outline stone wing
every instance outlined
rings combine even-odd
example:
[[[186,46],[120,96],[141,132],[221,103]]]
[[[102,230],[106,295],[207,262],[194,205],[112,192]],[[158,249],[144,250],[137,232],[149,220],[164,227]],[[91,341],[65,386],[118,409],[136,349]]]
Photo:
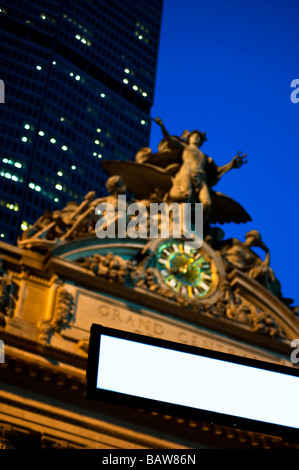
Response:
[[[164,168],[168,167],[169,165],[176,164],[179,166],[182,164],[182,150],[181,148],[175,149],[171,149],[165,148],[156,153],[152,153],[148,158],[148,163],[159,167]]]
[[[214,224],[218,223],[222,224],[232,222],[239,224],[240,223],[245,223],[252,220],[250,216],[247,212],[238,202],[226,195],[219,192],[211,191],[212,206],[211,211],[209,218],[209,222]]]
[[[103,167],[109,176],[118,175],[122,176],[123,179],[127,186],[128,192],[133,193],[137,199],[148,199],[150,195],[158,189],[164,193],[170,190],[172,183],[171,174],[162,168],[159,168],[149,164],[143,164],[134,162],[116,161],[110,160],[102,162]]]

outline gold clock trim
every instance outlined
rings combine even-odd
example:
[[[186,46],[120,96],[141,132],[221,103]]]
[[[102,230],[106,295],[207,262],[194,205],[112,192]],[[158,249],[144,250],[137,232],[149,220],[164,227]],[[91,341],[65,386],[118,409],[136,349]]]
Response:
[[[161,243],[156,252],[156,266],[163,282],[169,287],[179,294],[192,298],[204,298],[210,296],[214,291],[216,287],[218,278],[218,272],[214,261],[206,252],[202,247],[198,249],[193,248],[181,241],[173,240],[168,240]]]

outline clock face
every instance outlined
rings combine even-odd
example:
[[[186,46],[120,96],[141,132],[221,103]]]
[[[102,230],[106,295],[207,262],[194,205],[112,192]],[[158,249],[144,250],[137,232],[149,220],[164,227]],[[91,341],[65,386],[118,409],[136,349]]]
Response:
[[[207,296],[213,291],[216,284],[216,267],[213,262],[204,251],[202,248],[196,249],[187,244],[182,241],[169,240],[160,245],[157,251],[157,262],[156,266],[164,282],[175,291],[180,294],[185,295],[191,298],[201,298]]]

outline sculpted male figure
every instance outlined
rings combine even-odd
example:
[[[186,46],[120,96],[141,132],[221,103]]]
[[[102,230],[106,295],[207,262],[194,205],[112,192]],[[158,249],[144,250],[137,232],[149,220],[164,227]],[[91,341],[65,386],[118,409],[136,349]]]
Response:
[[[189,202],[194,194],[203,205],[204,215],[204,220],[208,217],[211,207],[212,202],[209,187],[215,185],[224,174],[233,168],[239,168],[245,161],[243,160],[246,155],[238,155],[233,158],[231,162],[221,167],[216,166],[213,159],[204,154],[200,149],[204,141],[207,140],[205,133],[195,130],[191,132],[185,131],[181,137],[170,136],[165,127],[161,119],[158,117],[153,120],[161,127],[164,138],[171,149],[177,149],[179,145],[182,151],[182,163],[178,171],[173,178],[173,183],[169,193],[170,200],[181,202]]]

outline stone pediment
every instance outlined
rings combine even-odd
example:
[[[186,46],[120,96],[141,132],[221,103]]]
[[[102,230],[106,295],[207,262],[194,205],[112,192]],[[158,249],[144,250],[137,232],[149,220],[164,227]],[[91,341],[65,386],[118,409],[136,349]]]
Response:
[[[299,336],[299,321],[294,311],[262,284],[239,269],[227,270],[221,251],[204,242],[202,249],[215,264],[217,273],[214,290],[208,295],[198,298],[178,292],[165,282],[157,267],[157,248],[164,240],[153,241],[124,239],[100,240],[96,236],[67,242],[55,247],[43,254],[2,244],[2,281],[3,285],[2,306],[5,296],[10,299],[2,313],[4,328],[11,333],[18,331],[18,323],[22,322],[23,328],[22,335],[28,334],[31,339],[43,345],[56,347],[72,354],[86,355],[90,327],[93,322],[117,328],[205,347],[287,363],[291,352],[290,342]]]
[[[154,252],[144,252],[145,241],[140,240],[136,241],[128,240],[107,240],[100,242],[95,238],[89,238],[83,242],[75,241],[52,250],[52,255],[66,260],[73,261],[95,276],[113,282],[113,276],[109,270],[106,274],[97,270],[97,266],[101,264],[101,257],[106,260],[111,256],[111,262],[117,263],[118,276],[114,277],[117,283],[132,288],[134,292],[154,295],[163,300],[188,308],[200,315],[217,318],[227,319],[271,337],[275,337],[285,339],[292,338],[298,334],[299,323],[296,313],[272,292],[255,279],[238,269],[227,272],[219,250],[215,250],[204,242],[204,249],[217,260],[217,267],[220,280],[213,298],[191,299],[175,292],[154,275],[155,268],[150,260],[155,256]],[[124,260],[123,266],[118,262],[118,258]],[[147,273],[150,268],[151,276]]]

